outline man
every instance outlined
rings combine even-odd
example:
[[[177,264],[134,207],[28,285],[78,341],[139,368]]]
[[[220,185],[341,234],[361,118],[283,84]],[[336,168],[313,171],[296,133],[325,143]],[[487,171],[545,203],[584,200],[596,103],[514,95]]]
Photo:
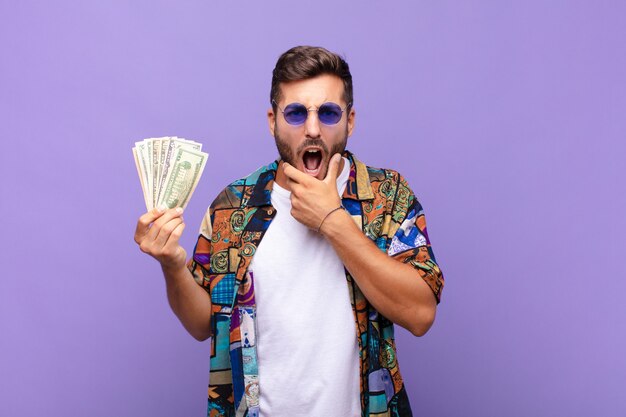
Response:
[[[139,218],[135,239],[142,251],[158,259],[165,275],[169,304],[186,329],[199,341],[212,337],[208,416],[411,416],[410,407],[396,357],[392,323],[398,324],[420,337],[432,326],[444,280],[430,247],[422,208],[403,178],[395,171],[367,167],[344,148],[355,124],[351,75],[347,63],[339,56],[319,47],[294,47],[280,56],[273,73],[268,122],[281,158],[223,189],[206,213],[192,259],[186,264],[186,251],[177,243],[185,226],[179,209],[153,210]]]

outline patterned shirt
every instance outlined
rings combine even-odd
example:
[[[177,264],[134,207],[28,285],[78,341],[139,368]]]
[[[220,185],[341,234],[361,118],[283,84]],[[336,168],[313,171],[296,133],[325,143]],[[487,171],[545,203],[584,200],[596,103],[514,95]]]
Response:
[[[275,161],[242,179],[233,182],[222,191],[209,208],[204,218],[193,256],[188,265],[197,283],[204,287],[210,295],[212,303],[211,323],[212,333],[207,417],[259,417],[259,386],[255,331],[256,310],[254,290],[254,278],[249,266],[257,248],[277,211],[271,204],[271,193],[279,161]],[[382,251],[397,260],[412,266],[431,289],[439,303],[444,280],[429,243],[423,210],[403,177],[393,170],[373,168],[366,166],[347,150],[344,155],[350,162],[350,174],[342,199],[342,204],[362,231]],[[355,321],[355,334],[359,345],[361,408],[363,417],[386,416],[404,417],[412,415],[396,356],[393,323],[377,312],[364,296],[351,275],[346,269],[346,278]]]

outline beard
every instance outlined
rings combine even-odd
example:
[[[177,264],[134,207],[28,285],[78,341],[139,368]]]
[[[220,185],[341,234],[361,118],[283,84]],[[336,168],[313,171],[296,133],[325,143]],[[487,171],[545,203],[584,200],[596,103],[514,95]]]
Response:
[[[322,179],[326,177],[328,170],[329,161],[334,154],[337,153],[343,154],[347,143],[348,136],[346,127],[343,138],[340,142],[334,144],[329,151],[327,144],[320,139],[316,138],[308,138],[294,151],[287,141],[281,139],[277,124],[274,133],[275,141],[281,160],[297,168],[299,165],[296,160],[296,155],[300,155],[304,149],[311,146],[321,147],[323,154],[319,176]]]

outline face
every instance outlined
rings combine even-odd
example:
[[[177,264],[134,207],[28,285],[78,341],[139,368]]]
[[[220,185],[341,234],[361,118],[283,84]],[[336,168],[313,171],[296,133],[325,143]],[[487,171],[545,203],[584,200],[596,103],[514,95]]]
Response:
[[[272,108],[268,112],[268,120],[271,133],[274,137],[281,159],[295,167],[299,170],[319,179],[324,179],[327,173],[329,160],[336,153],[342,153],[351,134],[354,126],[355,113],[352,108],[349,113],[344,111],[340,121],[334,125],[326,125],[320,122],[316,110],[309,111],[308,116],[304,123],[300,125],[291,125],[287,123],[280,109],[284,110],[287,105],[294,103],[301,103],[308,109],[316,109],[325,102],[332,102],[340,105],[343,110],[347,104],[343,99],[343,82],[338,76],[325,74],[310,79],[280,84],[282,95],[275,114]],[[276,181],[281,186],[285,187],[285,180],[282,176],[282,170],[278,169]]]

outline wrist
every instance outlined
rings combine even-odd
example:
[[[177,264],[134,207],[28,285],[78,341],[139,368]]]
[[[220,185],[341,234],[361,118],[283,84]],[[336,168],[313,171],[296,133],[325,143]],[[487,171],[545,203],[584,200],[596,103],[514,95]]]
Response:
[[[335,213],[341,210],[342,210],[346,211],[342,204],[337,207],[330,210],[326,213],[320,222],[318,226],[316,231],[321,234],[321,229],[326,220]]]
[[[162,262],[160,263],[163,273],[167,276],[174,276],[179,275],[182,271],[187,269],[187,265],[185,260],[181,261],[183,262],[177,261],[179,262]]]
[[[350,215],[344,207],[340,206],[339,208],[329,213],[321,224],[318,232],[328,239],[332,239],[337,236],[339,236],[346,231],[346,226],[353,222]]]

